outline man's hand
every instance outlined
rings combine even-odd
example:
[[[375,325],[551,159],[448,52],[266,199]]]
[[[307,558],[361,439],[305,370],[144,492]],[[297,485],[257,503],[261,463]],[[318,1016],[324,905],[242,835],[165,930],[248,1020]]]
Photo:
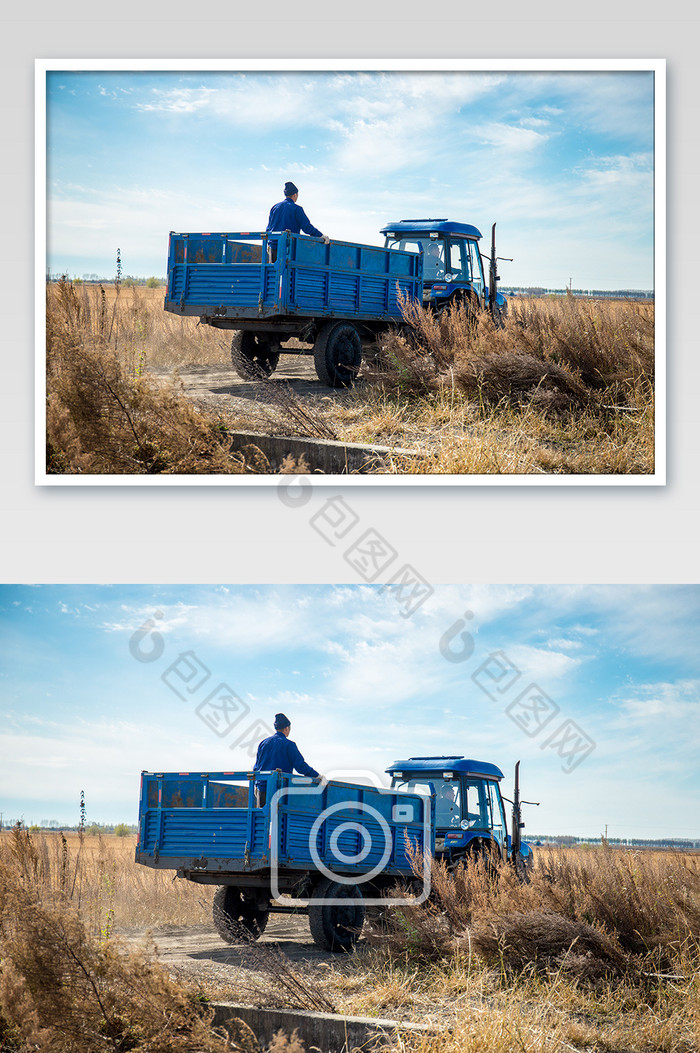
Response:
[[[321,239],[323,243],[327,245],[330,244],[330,239],[328,235],[322,235]]]
[[[325,788],[328,784],[328,780],[323,775],[319,775],[315,780],[321,789]]]

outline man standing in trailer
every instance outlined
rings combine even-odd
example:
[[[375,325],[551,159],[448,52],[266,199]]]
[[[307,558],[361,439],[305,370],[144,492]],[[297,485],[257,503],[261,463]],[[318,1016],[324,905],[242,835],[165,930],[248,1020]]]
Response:
[[[328,245],[330,239],[315,227],[311,223],[302,207],[297,202],[299,191],[294,182],[288,181],[284,187],[284,199],[271,208],[266,229],[269,232],[289,232],[297,234],[302,232],[310,236],[320,238]],[[278,239],[269,238],[268,245],[270,262],[275,262]]]
[[[275,733],[260,742],[253,770],[266,772],[278,770],[291,775],[295,771],[304,776],[318,778],[320,773],[306,763],[297,746],[289,738],[292,722],[282,713],[277,713],[274,722]],[[266,794],[266,782],[255,782],[260,806],[264,806]]]

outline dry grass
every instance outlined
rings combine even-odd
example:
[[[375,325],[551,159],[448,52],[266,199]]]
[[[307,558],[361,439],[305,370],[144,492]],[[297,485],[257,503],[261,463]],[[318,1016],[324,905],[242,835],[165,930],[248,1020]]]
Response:
[[[493,872],[482,860],[471,860],[451,871],[442,863],[432,862],[432,900],[423,908],[396,908],[387,933],[376,936],[380,942],[435,960],[456,951],[474,953],[500,969],[561,968],[583,978],[634,971],[687,970],[691,964],[700,966],[700,857],[694,855],[626,852],[603,846],[599,851],[538,849],[536,865],[528,883],[520,883],[509,865]],[[416,874],[422,873],[422,859],[416,859]]]
[[[213,888],[173,879],[172,873],[147,868],[134,862],[135,836],[94,835],[73,833],[31,834],[23,852],[18,855],[14,849],[15,839],[11,831],[0,835],[0,864],[19,867],[24,880],[30,880],[51,894],[68,893],[91,934],[100,935],[108,923],[109,931],[149,928],[169,924],[182,925],[211,923]]]
[[[700,856],[601,849],[541,850],[531,882],[521,886],[507,869],[495,880],[493,872],[474,864],[451,875],[442,867],[434,867],[435,896],[428,907],[394,912],[387,931],[378,932],[355,956],[309,967],[301,976],[273,945],[254,948],[260,960],[231,981],[175,982],[145,953],[127,954],[114,933],[121,927],[208,922],[210,891],[133,863],[134,837],[66,836],[4,832],[0,840],[0,1049],[28,1053],[30,1049],[75,1053],[133,1049],[141,1053],[214,1053],[226,1049],[259,1051],[253,1036],[240,1031],[229,1046],[210,1029],[203,996],[239,999],[247,977],[253,1002],[296,1006],[310,997],[344,1013],[414,1020],[434,1027],[434,1034],[388,1039],[384,1048],[399,1053],[604,1053],[696,1053],[700,1047]],[[284,1053],[305,1053],[303,1043],[280,1035],[268,1049]]]
[[[99,901],[111,868],[93,860],[98,870],[91,874],[86,855],[71,853],[65,841],[54,838],[54,853],[44,839],[35,840],[26,832],[17,828],[2,836],[0,862],[0,1037],[3,1049],[23,1052],[36,1049],[53,1053],[97,1053],[101,1051],[152,1053],[221,1053],[234,1047],[211,1030],[209,1011],[197,993],[179,986],[144,950],[127,955],[112,933],[114,909]],[[96,880],[96,873],[102,876],[102,887],[92,892],[87,882]],[[101,916],[95,931],[97,912]]]
[[[487,312],[474,318],[462,306],[436,316],[412,302],[403,302],[404,327],[390,332],[381,345],[373,373],[384,386],[422,393],[445,389],[458,389],[492,406],[505,399],[515,404],[535,402],[544,412],[561,412],[604,402],[628,408],[636,406],[641,387],[654,384],[654,307],[648,303],[579,300],[569,296],[560,299],[532,300],[513,299],[503,328],[495,328]]]
[[[404,1042],[394,1048],[410,1053],[473,1051],[495,1053],[587,1050],[632,1053],[697,1053],[700,1044],[700,856],[635,853],[606,849],[542,853],[530,884],[520,885],[508,868],[499,875],[475,863],[451,875],[441,866],[434,867],[434,896],[428,907],[395,910],[386,929],[374,933],[371,953],[355,960],[355,973],[338,982],[344,993],[343,1011],[414,1019],[435,1027],[435,1035]]]
[[[356,391],[353,402],[338,410],[339,422],[335,429],[348,441],[379,443],[424,451],[424,460],[394,457],[393,474],[511,475],[528,474],[576,475],[581,474],[646,474],[654,470],[654,416],[652,403],[629,415],[605,410],[594,414],[585,411],[565,417],[542,414],[534,405],[514,406],[505,401],[492,408],[477,404],[458,391],[410,397],[389,391]]]
[[[252,451],[249,460],[228,453],[226,428],[373,442],[422,450],[424,459],[393,459],[390,474],[615,474],[648,474],[654,470],[654,305],[620,302],[592,302],[569,299],[512,302],[505,328],[496,331],[486,315],[473,323],[461,309],[435,319],[420,308],[407,308],[407,328],[387,333],[363,367],[363,377],[354,390],[300,399],[285,384],[260,383],[260,401],[218,403],[216,412],[185,397],[177,372],[178,366],[229,363],[227,334],[163,311],[163,290],[76,285],[66,282],[47,285],[48,471],[63,474],[211,474],[270,473],[269,465]],[[148,371],[166,367],[175,370],[168,385]]]
[[[177,315],[164,311],[165,288],[134,287],[117,289],[113,284],[98,285],[73,283],[64,283],[72,288],[81,306],[80,328],[104,338],[108,344],[123,354],[133,370],[147,371],[150,367],[224,363],[230,362],[230,353],[225,334],[211,327],[200,325],[197,318]],[[48,307],[50,314],[59,306],[62,294],[61,283],[47,284]]]
[[[415,1020],[430,1026],[434,1033],[397,1042],[393,1048],[398,1053],[569,1053],[574,1050],[584,1053],[697,1053],[700,1036],[700,987],[697,978],[680,984],[659,983],[642,987],[622,980],[585,988],[556,971],[546,976],[521,976],[504,983],[496,971],[483,969],[473,958],[457,957],[413,973],[404,962],[379,959],[364,962],[365,978],[357,970],[356,985],[364,978],[364,990],[348,997],[346,1012],[377,1012],[383,1016]]]
[[[122,340],[120,347],[117,320],[122,314],[110,310],[106,299],[96,312],[85,288],[77,288],[66,281],[47,287],[47,472],[57,474],[243,474],[247,469],[244,459],[229,452],[224,422],[204,416],[173,387],[160,389],[144,375],[141,360],[135,358],[134,346]]]
[[[647,474],[654,468],[654,305],[622,302],[563,300],[513,301],[504,329],[495,329],[487,314],[473,320],[462,307],[436,318],[421,307],[405,305],[406,326],[388,333],[364,371],[371,390],[361,393],[371,409],[365,421],[355,414],[356,437],[420,446],[433,455],[424,462],[396,462],[396,472],[454,474]]]
[[[211,921],[211,889],[172,880],[170,876],[134,864],[134,839],[73,834],[40,835],[16,828],[0,835],[0,1050],[4,1053],[27,1053],[31,1050],[66,1053],[265,1053],[253,1033],[240,1021],[229,1028],[230,1033],[213,1029],[208,1003],[212,995],[196,980],[179,981],[156,962],[153,944],[129,951],[114,932],[120,929],[173,922],[182,925]],[[315,1008],[332,1009],[331,1003],[272,949],[259,949],[267,975],[267,990],[282,982],[290,1004],[311,1000]],[[306,1053],[297,1036],[278,1033],[267,1048],[269,1053]]]

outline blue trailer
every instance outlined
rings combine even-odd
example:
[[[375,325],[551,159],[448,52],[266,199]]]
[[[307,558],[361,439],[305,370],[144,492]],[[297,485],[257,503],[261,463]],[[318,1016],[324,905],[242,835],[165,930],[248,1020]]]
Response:
[[[136,861],[152,868],[175,870],[179,877],[198,883],[218,885],[213,912],[216,929],[227,943],[256,938],[264,931],[270,913],[308,912],[311,932],[316,943],[327,950],[350,950],[362,929],[365,907],[385,905],[384,893],[399,881],[408,884],[414,879],[412,857],[421,852],[429,867],[432,844],[434,800],[429,796],[353,783],[309,779],[276,772],[142,773]]]
[[[318,379],[332,388],[351,386],[360,368],[363,344],[371,343],[380,331],[402,320],[401,300],[423,301],[422,254],[340,241],[328,242],[287,232],[275,234],[271,244],[266,232],[210,233],[170,233],[165,310],[176,314],[198,316],[203,324],[234,331],[231,350],[232,362],[239,375],[249,378],[272,373],[278,362],[282,345],[291,340],[312,345]],[[285,353],[312,353],[305,348],[285,347]]]
[[[181,879],[218,886],[213,905],[214,923],[221,937],[230,944],[260,937],[271,913],[308,913],[313,941],[326,950],[351,950],[361,932],[366,906],[384,910],[388,891],[401,884],[412,903],[422,903],[430,892],[430,867],[433,856],[453,868],[473,856],[512,862],[521,876],[525,876],[533,855],[520,836],[519,762],[516,766],[512,837],[507,832],[500,783],[504,775],[495,765],[454,756],[413,758],[396,762],[387,769],[392,778],[391,788],[289,775],[280,772],[142,773],[136,861],[151,868],[174,870]],[[422,858],[422,880],[416,873],[416,861]]]

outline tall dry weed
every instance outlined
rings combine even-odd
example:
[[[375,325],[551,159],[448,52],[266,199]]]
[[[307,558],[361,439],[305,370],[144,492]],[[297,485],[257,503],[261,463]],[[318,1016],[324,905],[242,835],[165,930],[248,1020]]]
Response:
[[[654,386],[654,306],[604,301],[585,301],[567,297],[560,300],[529,301],[513,299],[503,328],[496,328],[487,312],[474,315],[461,305],[436,316],[414,302],[403,303],[404,325],[386,335],[366,373],[372,381],[384,389],[426,394],[453,388],[492,407],[506,400],[511,404],[534,403],[541,411],[553,413],[611,408],[634,410],[647,403]]]
[[[248,469],[241,457],[230,452],[224,421],[203,415],[173,386],[164,389],[155,385],[144,374],[128,347],[116,348],[103,334],[108,321],[100,303],[96,311],[85,291],[63,281],[49,287],[47,307],[47,472],[56,474],[242,474]],[[134,306],[132,323],[137,324],[141,308]]]
[[[100,933],[91,932],[80,911],[75,894],[75,874],[70,871],[77,864],[62,851],[58,869],[27,832],[18,828],[3,837],[3,850],[0,862],[0,1034],[7,1050],[27,1051],[36,1049],[52,1053],[98,1053],[102,1051],[145,1053],[220,1053],[236,1047],[212,1031],[209,1011],[196,995],[178,985],[143,951],[128,954],[111,933],[108,914]]]
[[[120,351],[129,367],[143,372],[152,367],[226,363],[230,361],[228,349],[220,331],[207,326],[200,326],[197,318],[174,315],[163,310],[164,290],[139,287],[127,288],[60,281],[47,284],[47,310],[49,316],[59,314],[68,308],[83,335],[99,338],[113,349]]]
[[[173,881],[172,874],[142,866],[134,862],[134,837],[119,838],[85,834],[81,842],[78,834],[44,833],[3,833],[0,837],[0,863],[13,870],[43,894],[66,896],[80,911],[82,919],[91,933],[99,936],[107,926],[112,931],[153,928],[164,925],[209,924],[211,920],[213,889],[181,880]]]
[[[388,932],[374,934],[374,940],[383,945],[402,948],[412,955],[436,959],[457,953],[475,953],[491,963],[512,968],[562,966],[588,978],[631,968],[693,970],[700,966],[700,860],[696,857],[625,852],[605,847],[597,851],[540,851],[531,880],[523,885],[508,864],[495,871],[481,860],[469,860],[452,870],[439,861],[432,864],[432,898],[424,908],[398,907],[390,916]],[[417,873],[423,864],[417,859]]]

